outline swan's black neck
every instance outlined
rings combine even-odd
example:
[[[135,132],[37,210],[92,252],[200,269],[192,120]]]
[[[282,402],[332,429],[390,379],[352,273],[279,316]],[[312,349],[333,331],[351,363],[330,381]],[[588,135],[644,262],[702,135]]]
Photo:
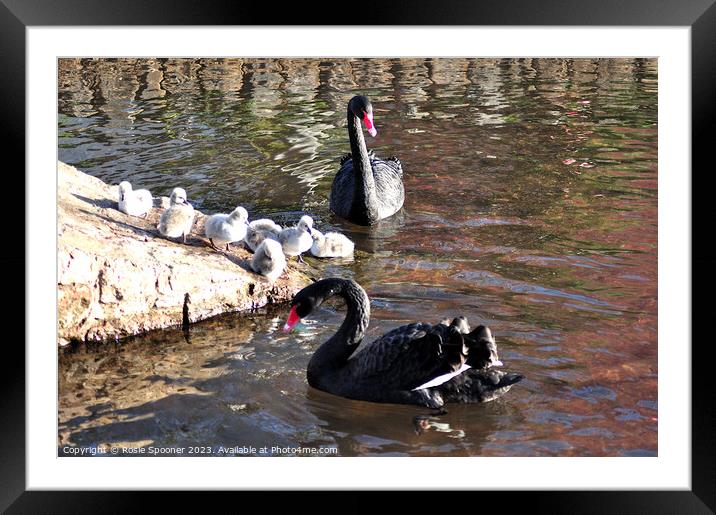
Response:
[[[332,296],[337,295],[341,297],[346,301],[347,313],[344,321],[337,332],[315,352],[309,363],[307,371],[308,381],[312,386],[320,388],[322,378],[341,368],[356,349],[364,337],[370,318],[370,304],[366,293],[355,281],[339,279],[325,279],[316,284],[323,292],[320,298],[321,302]]]
[[[378,219],[375,181],[359,117],[355,115],[349,105],[347,112],[348,127],[351,149],[355,191],[353,197],[353,203],[351,207],[352,219],[366,219],[365,221],[371,222]]]

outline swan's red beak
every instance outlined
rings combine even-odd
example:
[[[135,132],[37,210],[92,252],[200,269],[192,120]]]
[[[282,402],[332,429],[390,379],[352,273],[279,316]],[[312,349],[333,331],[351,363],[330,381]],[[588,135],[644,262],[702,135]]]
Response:
[[[288,318],[283,328],[283,332],[290,332],[294,327],[300,320],[300,317],[296,314],[297,306],[293,306],[291,310]]]
[[[371,137],[375,137],[377,135],[377,131],[374,126],[373,122],[373,118],[371,114],[365,112],[364,116],[363,121]]]

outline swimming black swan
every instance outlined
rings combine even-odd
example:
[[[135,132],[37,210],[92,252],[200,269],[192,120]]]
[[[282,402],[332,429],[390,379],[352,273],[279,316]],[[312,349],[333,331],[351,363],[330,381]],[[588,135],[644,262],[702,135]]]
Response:
[[[365,141],[361,127],[361,119],[365,124],[368,131],[374,138],[377,133],[373,123],[373,114],[371,102],[364,96],[354,96],[348,104],[347,115],[351,154],[344,156],[341,160],[341,167],[333,180],[330,198],[330,209],[337,215],[359,225],[373,225],[379,220],[391,216],[403,206],[405,193],[402,181],[402,166],[399,160],[394,157],[383,161],[367,151]]]
[[[296,294],[284,331],[289,331],[300,321],[331,296],[341,296],[347,303],[347,315],[338,332],[318,348],[308,364],[307,375],[308,383],[315,388],[337,395],[353,399],[377,402],[421,405],[437,409],[450,402],[467,403],[490,401],[507,392],[513,384],[521,380],[522,375],[498,371],[490,367],[503,365],[498,359],[495,342],[489,329],[481,325],[471,332],[464,317],[458,317],[449,325],[445,322],[439,324],[415,323],[394,329],[371,343],[353,355],[363,338],[369,323],[370,311],[369,299],[362,287],[352,280],[329,278],[313,283]]]

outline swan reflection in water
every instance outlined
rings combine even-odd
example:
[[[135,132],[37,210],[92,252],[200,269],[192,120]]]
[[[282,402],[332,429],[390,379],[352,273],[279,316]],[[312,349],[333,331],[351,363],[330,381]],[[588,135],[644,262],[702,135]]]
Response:
[[[450,407],[449,412],[436,416],[428,409],[415,406],[373,403],[342,398],[307,386],[305,408],[315,418],[314,422],[322,435],[322,445],[328,445],[329,440],[338,447],[338,455],[343,457],[376,455],[411,456],[478,456],[483,454],[483,446],[490,443],[490,436],[509,429],[513,418],[520,418],[518,411],[507,402],[502,400],[480,405],[455,405]]]

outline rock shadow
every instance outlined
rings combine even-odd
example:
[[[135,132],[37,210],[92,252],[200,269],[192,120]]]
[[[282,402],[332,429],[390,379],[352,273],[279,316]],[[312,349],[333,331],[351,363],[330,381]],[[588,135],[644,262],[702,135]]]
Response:
[[[82,201],[98,208],[108,209],[112,208],[118,211],[118,202],[108,199],[94,199],[90,198],[74,193],[72,193],[73,196]]]
[[[135,234],[139,236],[144,236],[161,237],[157,230],[153,230],[149,228],[145,228],[137,226],[97,213],[95,213],[80,209],[80,211],[89,215],[99,218],[108,223],[117,225],[118,226],[131,231]]]

